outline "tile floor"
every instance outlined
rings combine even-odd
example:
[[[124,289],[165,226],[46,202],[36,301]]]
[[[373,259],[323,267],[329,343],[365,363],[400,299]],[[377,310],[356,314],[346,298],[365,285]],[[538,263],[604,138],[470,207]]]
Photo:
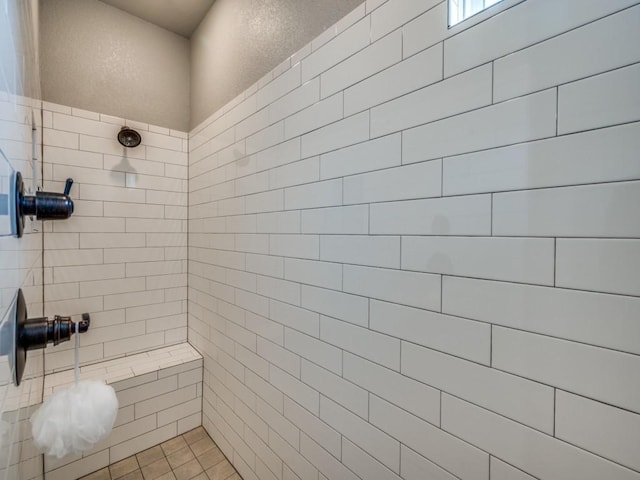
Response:
[[[79,480],[241,480],[240,476],[206,432],[203,427],[199,427],[184,434],[86,476]]]

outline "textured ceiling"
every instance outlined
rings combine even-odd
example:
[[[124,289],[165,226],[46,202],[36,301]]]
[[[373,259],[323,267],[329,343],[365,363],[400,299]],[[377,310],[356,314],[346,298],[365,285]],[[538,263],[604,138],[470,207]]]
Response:
[[[156,25],[188,38],[193,32],[199,24],[215,0],[101,0],[105,3],[113,6]]]

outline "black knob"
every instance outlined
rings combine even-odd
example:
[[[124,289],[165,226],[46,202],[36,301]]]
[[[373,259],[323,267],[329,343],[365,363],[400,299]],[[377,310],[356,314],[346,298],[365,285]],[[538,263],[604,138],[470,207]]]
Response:
[[[72,200],[67,195],[53,192],[49,192],[37,191],[35,198],[35,215],[38,220],[53,220],[66,219],[70,217],[74,210],[74,205]]]
[[[73,179],[69,178],[66,181],[63,193],[38,191],[35,196],[25,195],[21,172],[16,172],[16,195],[15,199],[16,207],[16,232],[18,237],[22,236],[24,225],[24,216],[34,216],[39,220],[55,220],[66,219],[70,217],[74,210],[74,203],[68,195],[73,184]]]
[[[20,384],[26,361],[27,351],[44,348],[52,342],[54,346],[69,340],[75,331],[75,327],[70,317],[56,316],[50,321],[48,317],[34,318],[28,318],[26,304],[21,289],[19,289],[17,298],[15,324],[15,356],[10,356],[14,366],[16,385]],[[83,333],[88,330],[90,323],[89,313],[82,313],[82,319],[78,324],[78,332]]]
[[[70,192],[72,186],[74,182],[72,178],[67,178],[65,184],[65,186],[63,194],[66,196],[68,196]]]

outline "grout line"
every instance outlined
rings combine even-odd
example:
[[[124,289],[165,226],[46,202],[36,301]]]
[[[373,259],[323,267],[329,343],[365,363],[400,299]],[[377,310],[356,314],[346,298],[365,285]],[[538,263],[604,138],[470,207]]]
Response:
[[[441,70],[441,77],[440,81],[444,81],[445,79],[445,57],[444,53],[445,45],[445,41],[444,39],[440,42],[442,46],[441,49],[442,53]]]
[[[558,389],[554,387],[553,392],[553,419],[552,436],[555,437],[556,435],[557,413],[557,399]]]
[[[560,109],[560,88],[558,85],[556,88],[556,138],[558,135],[558,127],[559,121],[558,117]]]
[[[629,183],[638,182],[638,179],[607,179],[600,181],[596,181],[573,183],[566,183],[557,185],[535,186],[529,186],[518,188],[509,188],[492,191],[480,190],[472,192],[456,193],[442,196],[447,198],[458,197],[516,192],[525,192],[539,190],[545,190],[580,187],[597,186],[620,183]],[[452,157],[446,157],[443,159],[433,159],[401,165],[396,165],[339,177],[290,185],[272,190],[267,190],[246,195],[247,196],[257,195],[265,193],[271,193],[278,190],[310,185],[314,185],[323,182],[359,176],[371,173],[382,172],[408,165],[417,165],[444,160]],[[428,196],[402,198],[391,200],[377,200],[366,202],[359,202],[344,204],[345,205],[355,205],[375,203],[394,202],[401,202],[415,200],[422,200],[434,198],[438,198],[442,195]],[[272,213],[275,211],[264,211],[251,212],[244,214],[238,214],[218,215],[212,218],[221,218],[231,216]],[[305,210],[308,209],[323,208],[340,205],[329,204],[331,205],[292,208],[277,211]],[[244,196],[232,196],[219,200],[231,200],[241,198]],[[197,204],[194,206],[199,206],[208,205],[215,202],[210,201]],[[144,203],[138,202],[130,202],[141,206]],[[550,140],[556,137],[549,137],[541,140]],[[195,220],[202,220],[206,217],[194,219]],[[507,145],[499,148],[509,147],[513,145]],[[601,237],[604,238],[616,238],[614,237]],[[473,153],[479,153],[484,151],[478,151]],[[197,191],[206,190],[204,188]],[[598,237],[588,237],[591,238],[600,238]]]
[[[489,348],[490,346],[489,367],[493,367],[493,324],[490,324],[490,339]]]
[[[491,103],[493,106],[494,102],[495,80],[495,61],[492,61],[491,64]]]
[[[494,193],[491,193],[490,200],[490,236],[493,237],[494,216]]]
[[[556,282],[557,276],[557,238],[554,238],[553,251],[553,287],[557,287],[557,280]]]

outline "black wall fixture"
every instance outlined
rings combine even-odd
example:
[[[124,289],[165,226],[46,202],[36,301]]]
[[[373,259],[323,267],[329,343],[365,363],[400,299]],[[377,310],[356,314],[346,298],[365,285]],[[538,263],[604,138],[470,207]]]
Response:
[[[24,228],[24,216],[34,216],[39,220],[53,220],[66,219],[70,217],[74,210],[73,200],[68,196],[73,183],[73,179],[69,178],[66,181],[65,188],[63,193],[37,191],[34,196],[24,194],[24,185],[21,173],[16,171],[15,178],[15,191],[16,233],[18,237],[22,236]]]
[[[17,302],[15,312],[15,352],[9,353],[9,359],[13,361],[15,376],[15,384],[19,386],[24,372],[28,350],[43,349],[51,342],[54,346],[69,340],[74,332],[74,325],[70,317],[56,316],[51,320],[46,317],[28,319],[26,303],[21,288],[17,294]],[[84,313],[78,325],[79,334],[87,331],[90,325],[90,317],[88,313]]]
[[[126,147],[132,148],[138,146],[141,142],[141,138],[140,134],[136,131],[128,127],[124,126],[119,132],[117,137],[120,144]]]

